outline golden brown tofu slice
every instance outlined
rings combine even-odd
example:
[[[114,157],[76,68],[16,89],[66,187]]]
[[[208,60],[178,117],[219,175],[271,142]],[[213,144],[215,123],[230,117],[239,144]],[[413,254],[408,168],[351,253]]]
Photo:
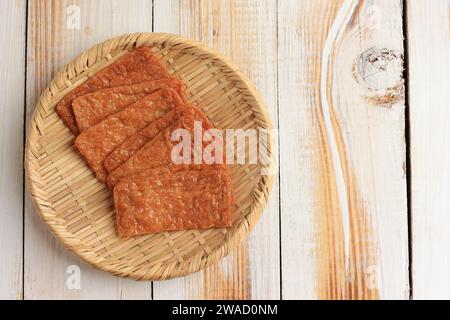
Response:
[[[194,130],[195,122],[200,123],[202,127],[206,130],[212,127],[208,120],[200,112],[192,114],[185,115],[164,130],[160,132],[151,140],[135,153],[125,162],[110,173],[107,180],[108,186],[112,189],[116,183],[122,179],[145,170],[161,166],[174,166],[173,170],[181,170],[192,167],[197,165],[190,163],[176,163],[172,157],[172,151],[179,142],[172,140],[172,133],[178,129],[185,129],[190,135],[193,145]],[[194,147],[191,147],[190,161],[194,159]]]
[[[72,103],[75,98],[82,95],[98,90],[111,87],[120,86],[152,80],[161,79],[171,77],[166,68],[154,54],[151,48],[143,46],[133,50],[121,57],[115,62],[101,70],[84,83],[68,93],[64,97],[56,106],[57,113],[72,132],[73,134],[78,135],[79,133],[72,107]]]
[[[104,162],[104,165],[108,172],[110,173],[124,163],[147,143],[153,139],[158,133],[171,125],[184,115],[193,115],[203,112],[198,109],[189,105],[185,105],[187,106],[179,107],[167,113],[167,114],[140,131],[136,134],[126,139],[123,143],[107,156]]]
[[[78,97],[72,102],[72,106],[78,129],[81,132],[98,123],[110,115],[122,110],[146,96],[158,90],[166,88],[172,88],[176,90],[184,100],[183,85],[181,81],[175,78],[167,78],[165,79],[149,81],[136,84],[124,86],[109,88],[96,91]]]
[[[114,187],[114,201],[116,212],[118,232],[120,236],[130,236],[149,233],[194,229],[217,228],[229,227],[231,223],[231,184],[229,175],[224,167],[215,166],[209,169],[183,171],[179,172],[172,172],[167,168],[156,168],[121,181]]]
[[[98,179],[102,182],[106,182],[107,172],[103,163],[107,156],[116,148],[128,138],[147,126],[154,121],[165,115],[166,113],[175,108],[184,104],[176,91],[172,89],[163,89],[147,96],[127,108],[108,117],[104,120],[81,133],[75,140],[75,145],[90,167],[95,173]]]

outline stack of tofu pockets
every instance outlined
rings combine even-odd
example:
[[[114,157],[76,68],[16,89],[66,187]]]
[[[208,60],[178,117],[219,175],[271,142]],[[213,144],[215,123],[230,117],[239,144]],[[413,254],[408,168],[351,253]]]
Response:
[[[150,233],[180,230],[230,227],[232,222],[231,211],[233,203],[231,179],[226,164],[220,162],[195,164],[174,162],[172,158],[173,147],[179,142],[171,140],[173,132],[178,129],[187,130],[193,138],[195,123],[200,123],[204,131],[214,127],[201,109],[187,102],[182,81],[170,74],[159,58],[155,56],[151,48],[143,46],[135,49],[119,58],[116,62],[99,71],[84,83],[70,92],[57,104],[56,109],[60,117],[76,137],[75,145],[99,181],[106,184],[113,192],[116,211],[118,235],[125,237]]]

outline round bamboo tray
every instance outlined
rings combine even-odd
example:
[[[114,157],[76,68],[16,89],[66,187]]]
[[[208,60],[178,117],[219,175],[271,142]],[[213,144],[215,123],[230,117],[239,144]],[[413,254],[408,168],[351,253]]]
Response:
[[[272,171],[275,164],[256,164],[230,165],[235,202],[233,209],[233,226],[227,229],[193,230],[152,234],[121,239],[116,233],[115,216],[112,194],[104,185],[98,182],[73,145],[74,137],[55,113],[55,105],[65,94],[81,84],[100,69],[113,62],[134,47],[149,46],[167,65],[169,71],[184,81],[188,100],[201,107],[217,128],[258,128],[271,129],[271,123],[262,100],[246,76],[232,65],[228,60],[204,45],[175,35],[159,33],[136,33],[111,39],[95,46],[80,55],[60,71],[42,94],[37,104],[28,132],[25,164],[29,188],[37,210],[41,217],[66,247],[96,267],[119,276],[129,277],[140,280],[159,280],[172,278],[198,271],[215,263],[225,256],[244,239],[260,217],[267,202],[274,176],[260,174],[262,167]],[[272,158],[273,144],[270,136],[267,143],[260,143],[259,148],[267,149],[267,154]]]

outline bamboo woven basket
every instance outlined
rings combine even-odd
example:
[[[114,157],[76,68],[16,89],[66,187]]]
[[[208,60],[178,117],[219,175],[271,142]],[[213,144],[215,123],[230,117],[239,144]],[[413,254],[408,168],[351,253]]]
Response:
[[[28,132],[25,165],[30,191],[39,215],[66,247],[96,267],[119,276],[129,277],[140,280],[159,280],[172,278],[198,271],[215,263],[225,256],[244,239],[257,221],[267,203],[274,176],[260,174],[263,164],[230,165],[235,202],[232,227],[227,229],[194,230],[151,234],[129,238],[119,238],[116,232],[115,217],[112,194],[104,185],[98,182],[73,145],[74,137],[55,113],[55,105],[65,94],[81,84],[100,69],[113,62],[134,47],[149,46],[167,65],[169,71],[184,81],[188,100],[200,106],[217,128],[260,128],[271,129],[271,123],[265,108],[258,94],[245,75],[236,69],[228,60],[204,45],[175,35],[159,33],[136,33],[111,39],[95,46],[80,55],[60,71],[41,95],[36,107]],[[265,144],[259,143],[259,148],[264,148],[272,160],[273,147],[271,137]],[[268,166],[268,171],[273,170],[274,164],[271,160]]]

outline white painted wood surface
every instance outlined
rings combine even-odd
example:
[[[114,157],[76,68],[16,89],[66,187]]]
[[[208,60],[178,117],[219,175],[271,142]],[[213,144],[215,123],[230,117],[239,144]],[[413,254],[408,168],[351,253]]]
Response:
[[[119,34],[130,32],[152,30],[152,3],[144,0],[108,1],[85,0],[81,1],[45,1],[35,0],[29,2],[28,19],[27,111],[27,120],[30,118],[39,94],[47,85],[57,71],[82,51],[97,43]],[[69,252],[53,237],[47,226],[43,224],[34,209],[27,191],[25,223],[25,258],[24,291],[25,299],[126,299],[130,298],[143,299],[151,299],[151,283],[120,279],[91,267]],[[74,265],[79,266],[81,276],[80,289],[71,289],[67,285],[71,275],[67,273],[68,267]],[[78,12],[80,20],[76,21]]]
[[[227,56],[248,75],[262,95],[276,126],[277,120],[277,81],[276,2],[252,0],[236,1],[178,1],[156,0],[154,7],[154,31],[176,33],[202,42],[216,49]],[[217,265],[202,272],[184,278],[154,283],[154,299],[161,299],[280,299],[279,224],[278,185],[275,181],[270,204],[247,241]]]
[[[363,1],[352,10],[352,1],[305,1],[279,2],[279,75],[281,195],[282,221],[281,230],[283,285],[283,297],[288,299],[347,298],[367,299],[378,298],[408,299],[408,244],[406,178],[403,168],[405,161],[404,116],[401,58],[403,51],[401,1],[380,1]],[[387,56],[385,72],[366,59],[358,66],[360,54],[373,47],[391,50],[399,55],[391,61]],[[337,40],[329,44],[330,30],[336,32]],[[327,45],[332,45],[330,52],[324,51]],[[333,144],[338,158],[333,157]],[[376,59],[384,59],[381,52]],[[322,79],[324,88],[319,88]]]
[[[412,265],[413,299],[450,299],[450,136],[449,124],[450,118],[450,0],[409,0],[407,4],[407,9],[409,56],[409,85],[411,165],[411,204],[412,226]]]
[[[28,18],[25,0],[0,1],[0,39],[7,44],[0,65],[0,172],[1,176],[0,193],[0,252],[4,258],[0,263],[0,298],[13,299],[94,299],[159,299],[236,298],[271,299],[364,298],[409,298],[408,266],[412,266],[412,298],[450,298],[450,207],[449,196],[450,166],[448,134],[450,78],[450,0],[408,0],[405,13],[400,0],[361,0],[353,11],[343,12],[337,41],[332,41],[329,31],[343,4],[353,7],[351,0],[332,0],[260,1],[254,0],[162,1],[128,0],[28,1]],[[22,194],[23,171],[22,167],[24,116],[29,120],[37,98],[57,70],[83,50],[107,38],[128,32],[151,31],[153,26],[156,31],[169,31],[202,41],[230,57],[253,81],[265,100],[275,124],[280,124],[280,166],[281,184],[276,183],[269,206],[247,242],[217,266],[190,276],[170,281],[151,283],[126,280],[95,270],[65,250],[53,237],[34,211],[27,190]],[[401,68],[404,35],[408,45],[409,141],[405,141],[405,114]],[[82,288],[69,290],[67,268],[72,265],[80,266]],[[410,183],[410,204],[412,257],[408,258],[407,183]],[[410,143],[410,167],[407,171],[406,143]],[[406,12],[407,32],[401,29]],[[329,89],[320,91],[321,81]],[[28,24],[27,42],[25,46],[25,31]],[[347,198],[347,205],[342,205],[342,198]],[[322,65],[328,58],[330,67]],[[328,105],[329,115],[322,109]],[[341,169],[342,179],[335,172]],[[330,41],[334,44],[324,51]]]
[[[22,299],[22,257],[23,213],[22,209],[23,185],[23,169],[22,165],[23,151],[23,132],[25,65],[25,31],[26,5],[25,1],[16,1],[9,0],[0,2],[0,43],[4,44],[0,66],[0,203],[0,253],[2,257],[0,261],[0,299]]]

